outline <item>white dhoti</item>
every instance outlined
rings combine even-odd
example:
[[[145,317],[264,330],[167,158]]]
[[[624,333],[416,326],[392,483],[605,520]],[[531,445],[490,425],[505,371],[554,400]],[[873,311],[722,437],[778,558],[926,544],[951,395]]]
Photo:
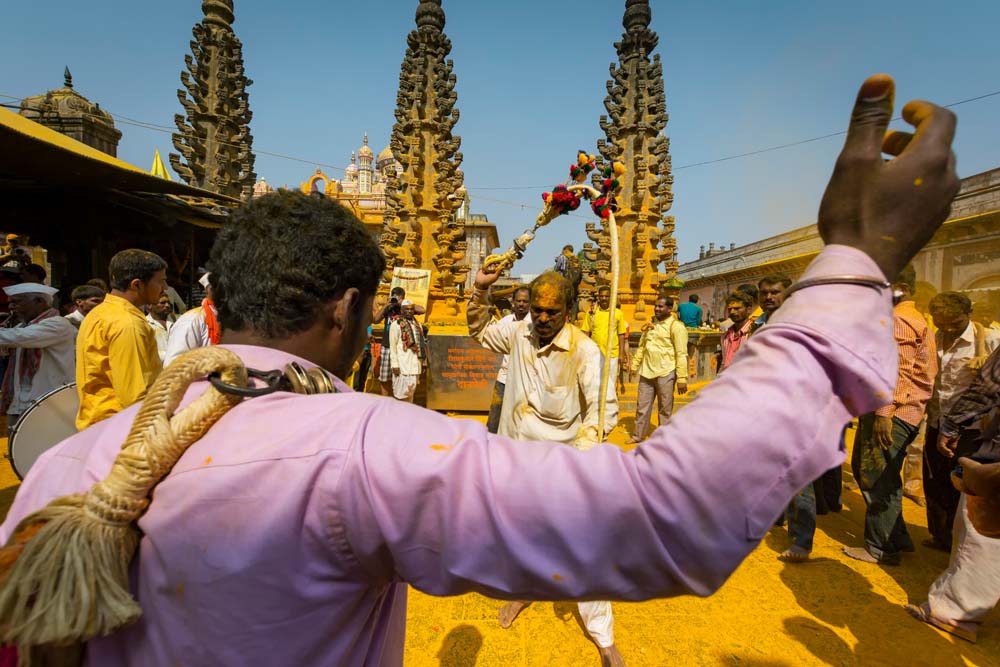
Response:
[[[412,402],[416,391],[418,376],[400,374],[398,375],[393,375],[392,382],[393,394],[394,398],[404,401]]]
[[[610,370],[606,393],[606,400],[604,416],[604,429],[605,433],[600,435],[605,436],[609,433],[617,426],[619,415],[619,409],[617,397],[619,358],[612,358],[610,361]],[[603,375],[603,366],[605,359],[602,351],[602,363],[601,372]]]
[[[1000,539],[986,537],[978,533],[968,517],[966,509],[966,497],[963,493],[955,518],[953,536],[953,549],[948,569],[932,584],[928,597],[931,613],[938,618],[956,621],[979,622],[1000,600]]]
[[[589,634],[599,647],[604,648],[611,647],[614,643],[612,606],[609,601],[578,602],[578,608],[582,619]]]

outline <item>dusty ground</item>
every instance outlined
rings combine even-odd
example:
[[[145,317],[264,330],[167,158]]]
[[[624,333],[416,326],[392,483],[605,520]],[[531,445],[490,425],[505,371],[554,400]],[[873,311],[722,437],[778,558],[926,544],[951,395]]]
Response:
[[[995,612],[981,629],[979,644],[973,645],[912,620],[901,605],[924,600],[929,585],[947,565],[948,555],[918,546],[927,535],[924,509],[905,499],[904,514],[918,551],[905,556],[901,567],[882,567],[854,561],[841,554],[842,547],[863,545],[864,501],[857,491],[845,491],[843,512],[819,517],[812,561],[802,564],[785,564],[775,557],[789,545],[784,528],[775,528],[716,595],[707,599],[688,597],[634,604],[614,603],[616,641],[628,666],[689,666],[792,667],[820,665],[905,667],[1000,666],[1000,612]],[[409,666],[600,666],[597,650],[586,636],[573,603],[535,603],[523,612],[508,631],[500,628],[495,618],[503,603],[474,594],[456,598],[434,598],[410,589],[405,663]],[[620,426],[612,435],[612,441],[621,445],[628,435]]]
[[[908,601],[922,601],[929,585],[947,563],[947,555],[918,546],[915,554],[905,556],[902,566],[891,568],[858,563],[842,555],[841,546],[862,544],[864,502],[857,492],[846,492],[843,513],[819,517],[812,562],[786,565],[775,558],[788,544],[784,529],[775,528],[717,595],[708,599],[682,598],[635,604],[615,603],[615,638],[629,666],[690,666],[791,667],[821,665],[854,666],[947,667],[953,665],[1000,666],[1000,613],[995,613],[981,629],[979,645],[972,645],[912,620],[901,608]],[[411,590],[406,655],[407,666],[599,666],[597,650],[586,638],[573,603],[536,603],[524,611],[510,630],[500,630],[495,617],[502,603],[475,595],[447,599],[433,598]],[[5,460],[0,466],[0,514],[5,513],[16,492],[17,481]],[[922,509],[906,499],[903,511],[917,545],[927,536]],[[619,427],[611,439],[621,444],[627,434]]]

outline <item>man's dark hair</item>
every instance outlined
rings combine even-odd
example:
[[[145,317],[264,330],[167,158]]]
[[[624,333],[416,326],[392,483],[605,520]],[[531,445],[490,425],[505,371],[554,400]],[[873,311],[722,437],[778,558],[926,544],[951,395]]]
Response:
[[[736,289],[736,292],[741,292],[749,296],[751,300],[751,305],[757,302],[759,297],[759,291],[757,287],[748,283],[739,285]]]
[[[574,247],[571,245],[568,244],[563,247],[563,251],[569,250],[568,251],[572,252],[574,251]]]
[[[733,302],[737,302],[742,304],[749,308],[753,306],[754,301],[749,294],[742,290],[738,289],[727,297],[726,301],[726,305]]]
[[[656,300],[659,301],[661,300],[665,302],[668,308],[668,309],[672,309],[674,304],[674,300],[670,297],[665,295],[659,295]]]
[[[74,288],[71,294],[71,299],[74,301],[97,297],[103,297],[107,294],[105,291],[92,285],[86,284]]]
[[[100,278],[93,278],[84,283],[87,285],[93,286],[101,289],[104,293],[108,293],[109,291],[107,282]]]
[[[397,296],[401,298],[405,298],[405,292],[404,288],[400,286],[395,286],[390,291],[390,296]]]
[[[896,277],[894,281],[897,284],[901,284],[906,285],[909,289],[911,294],[915,293],[916,289],[916,273],[915,268],[912,263],[902,269]]]
[[[21,270],[22,277],[29,278],[26,282],[44,283],[47,276],[47,270],[42,266],[35,263],[25,265]]]
[[[350,288],[357,288],[364,299],[374,295],[385,268],[385,259],[372,235],[354,215],[334,200],[285,190],[279,190],[243,205],[220,232],[212,248],[210,265],[221,327],[225,330],[243,331],[250,330],[270,338],[286,336],[306,330],[316,322],[319,308]]]
[[[563,295],[564,304],[567,308],[571,307],[575,298],[575,289],[571,283],[562,275],[554,271],[546,271],[535,278],[529,285],[529,294],[532,299],[535,295],[537,290],[543,285],[549,285],[557,287]]]
[[[154,253],[138,249],[128,249],[119,252],[112,257],[109,267],[110,283],[113,288],[122,291],[128,290],[130,283],[136,279],[146,282],[150,281],[156,272],[167,269],[167,263],[160,257]]]
[[[972,302],[968,297],[960,293],[951,291],[937,294],[930,301],[929,306],[929,310],[932,315],[937,314],[954,317],[961,315],[969,315],[972,311]]]
[[[760,279],[758,283],[758,289],[762,287],[765,284],[775,285],[779,284],[786,289],[792,284],[792,280],[783,274],[771,274]]]
[[[531,291],[528,286],[523,285],[518,287],[513,291],[512,296],[515,300],[519,293],[524,292],[528,293],[528,297],[530,300],[530,295]]]
[[[610,293],[612,288],[608,285],[602,285],[598,288],[597,293],[599,294],[605,292]]]
[[[697,304],[699,301],[699,297],[697,294],[693,294],[689,296],[689,302]]]

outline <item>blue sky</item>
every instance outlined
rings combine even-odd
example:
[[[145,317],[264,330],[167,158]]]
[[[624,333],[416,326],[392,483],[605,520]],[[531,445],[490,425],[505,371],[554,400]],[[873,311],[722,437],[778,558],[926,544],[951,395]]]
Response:
[[[995,0],[838,2],[652,0],[653,28],[659,35],[670,121],[667,128],[675,170],[675,207],[680,260],[696,259],[700,244],[742,244],[811,223],[841,140],[837,137],[760,155],[700,166],[684,166],[844,130],[856,88],[868,73],[884,71],[896,76],[899,101],[920,97],[945,104],[1000,90],[1000,52],[995,48],[1000,6]],[[614,41],[620,38],[624,0],[530,1],[443,0],[457,78],[464,169],[474,212],[486,213],[498,226],[503,245],[531,224],[540,207],[540,192],[563,180],[577,148],[595,146]],[[314,1],[291,3],[236,0],[236,34],[241,38],[249,77],[255,149],[343,167],[367,130],[376,153],[388,142],[406,33],[412,29],[416,0]],[[169,127],[181,109],[175,95],[193,24],[201,18],[200,1],[52,0],[47,3],[11,3],[0,31],[0,94],[22,97],[60,86],[65,64],[72,68],[76,89],[114,114]],[[959,126],[955,144],[961,176],[1000,166],[1000,95],[957,107]],[[533,273],[547,267],[563,243],[583,244],[585,218],[565,218],[543,231],[514,272]],[[148,169],[156,147],[164,155],[173,150],[169,134],[123,124],[119,157]],[[255,171],[273,185],[297,186],[316,166],[258,154]]]

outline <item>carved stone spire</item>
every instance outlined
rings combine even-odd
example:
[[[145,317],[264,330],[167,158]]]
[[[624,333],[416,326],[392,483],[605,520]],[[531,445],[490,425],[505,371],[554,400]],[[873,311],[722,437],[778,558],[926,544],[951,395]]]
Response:
[[[253,83],[245,74],[241,42],[230,28],[235,19],[232,0],[204,0],[202,4],[204,19],[193,27],[192,55],[185,56],[186,70],[180,74],[184,89],[178,90],[178,98],[186,113],[174,117],[179,132],[173,135],[173,145],[180,154],[171,154],[169,158],[171,165],[184,181],[191,185],[239,198],[251,197],[256,178],[249,123],[252,117],[247,89]]]
[[[381,244],[388,260],[387,282],[395,266],[428,269],[432,270],[430,316],[455,316],[458,312],[459,286],[469,268],[459,263],[465,256],[464,221],[456,219],[455,213],[461,203],[462,172],[458,168],[463,158],[460,150],[461,138],[451,133],[459,118],[453,61],[445,58],[451,51],[451,42],[443,32],[445,19],[440,0],[421,0],[416,11],[416,29],[408,33],[406,53],[402,62],[394,125],[390,143],[393,154],[404,168],[400,176],[391,171],[386,190],[388,201]]]
[[[72,79],[72,75],[68,66],[65,66],[64,73],[64,87],[68,89],[73,89]]]
[[[668,120],[660,55],[649,56],[659,41],[656,33],[649,29],[651,14],[648,0],[626,0],[623,24],[626,30],[621,41],[615,44],[620,62],[611,64],[605,105],[608,115],[601,115],[600,124],[607,138],[597,143],[604,160],[623,162],[626,168],[616,218],[620,228],[620,260],[622,269],[619,287],[619,299],[635,321],[650,317],[657,292],[676,276],[674,218],[666,214],[673,202],[673,180],[668,139],[663,133]],[[588,236],[598,245],[588,244],[586,251],[595,264],[594,269],[586,279],[591,288],[605,276],[610,257],[607,230],[588,224]]]

